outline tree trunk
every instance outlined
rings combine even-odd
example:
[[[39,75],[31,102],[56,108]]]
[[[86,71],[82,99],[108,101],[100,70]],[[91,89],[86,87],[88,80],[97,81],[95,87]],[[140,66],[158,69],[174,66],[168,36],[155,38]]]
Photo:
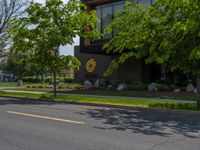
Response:
[[[42,80],[41,78],[41,84],[45,83],[44,82],[44,74],[42,72],[41,76]]]
[[[56,97],[57,96],[56,83],[56,72],[55,70],[53,74],[54,80],[54,96]]]
[[[36,83],[38,83],[39,79],[39,77],[37,76],[39,76],[37,71],[36,78]]]
[[[55,65],[57,60],[58,54],[58,47],[55,47],[54,52],[54,61],[55,59],[54,64],[54,69],[53,73],[54,81],[54,96],[56,97],[57,96],[56,83],[56,72],[57,68],[56,70],[56,65]]]
[[[200,73],[197,77],[197,88],[198,92],[197,97],[197,106],[199,110],[200,108]]]

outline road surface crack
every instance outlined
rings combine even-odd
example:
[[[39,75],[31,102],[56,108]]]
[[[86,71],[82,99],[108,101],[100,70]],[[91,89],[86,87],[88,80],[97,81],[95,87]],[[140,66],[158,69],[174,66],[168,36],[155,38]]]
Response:
[[[185,137],[182,138],[174,140],[167,140],[157,144],[153,145],[152,148],[148,149],[151,150],[155,150],[156,148],[165,144],[175,143],[176,142],[180,142],[185,140]]]

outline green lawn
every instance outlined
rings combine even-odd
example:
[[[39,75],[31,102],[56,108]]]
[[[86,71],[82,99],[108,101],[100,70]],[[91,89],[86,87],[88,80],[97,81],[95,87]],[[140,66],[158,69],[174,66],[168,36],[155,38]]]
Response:
[[[17,86],[17,82],[0,82],[0,86],[4,86],[2,87],[7,86]]]
[[[0,91],[0,96],[11,96],[27,98],[42,99],[47,99],[53,101],[58,101],[56,100],[67,102],[83,102],[87,103],[106,104],[118,105],[127,106],[148,107],[151,108],[159,108],[176,109],[193,110],[197,110],[197,108],[196,104],[188,103],[170,102],[161,102],[150,100],[152,101],[146,100],[142,100],[134,99],[134,100],[118,98],[101,98],[89,97],[71,96],[57,96],[56,99],[53,95],[47,94],[36,94],[22,93],[18,93],[6,92]]]
[[[12,86],[17,86],[17,82],[0,82],[0,88],[1,86],[4,87],[9,86],[7,87]],[[49,83],[43,83],[45,84],[37,83],[23,82],[23,84],[24,86],[31,85],[37,86],[42,85],[49,85]]]
[[[154,92],[142,91],[138,91],[130,90],[132,91],[125,90],[121,91],[113,90],[73,90],[73,88],[70,89],[59,89],[59,88],[57,89],[59,93],[79,94],[83,94],[88,95],[86,94],[93,95],[111,96],[118,96],[135,97],[153,98],[157,97],[158,98],[168,99],[181,100],[196,100],[196,94],[183,92],[179,93],[169,92]],[[50,92],[53,92],[53,89],[51,88],[18,88],[12,90],[30,91]],[[73,85],[71,86],[73,87]]]

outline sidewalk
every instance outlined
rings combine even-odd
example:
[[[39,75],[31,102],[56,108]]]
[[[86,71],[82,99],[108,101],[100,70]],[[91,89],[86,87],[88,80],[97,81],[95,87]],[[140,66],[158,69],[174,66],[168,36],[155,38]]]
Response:
[[[134,97],[118,96],[105,96],[99,95],[83,94],[69,94],[61,93],[57,93],[57,95],[64,96],[73,96],[88,97],[103,98],[111,98],[124,99],[137,100],[135,99],[140,100],[149,100],[153,101],[168,102],[172,102],[187,103],[196,103],[196,101],[186,100],[176,100],[172,99],[156,98],[158,97],[152,98],[148,98],[138,97]],[[49,94],[53,95],[53,93],[44,92],[30,91],[13,90],[0,90],[3,91],[8,92],[19,93],[23,93],[38,94]]]

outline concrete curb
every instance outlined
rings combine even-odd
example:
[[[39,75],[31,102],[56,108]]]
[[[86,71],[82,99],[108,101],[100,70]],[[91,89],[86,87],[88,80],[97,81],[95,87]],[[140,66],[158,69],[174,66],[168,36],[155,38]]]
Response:
[[[121,109],[130,110],[145,111],[150,113],[150,112],[167,113],[169,115],[173,115],[175,114],[181,116],[189,116],[191,115],[200,116],[200,111],[184,110],[175,110],[163,108],[151,108],[147,107],[129,106],[116,105],[110,104],[102,104],[94,103],[84,102],[66,101],[56,100],[43,99],[31,98],[25,97],[7,96],[0,96],[0,97],[11,98],[19,99],[23,100],[27,100],[36,101],[45,102],[61,104],[70,104],[77,105],[92,106],[101,107],[112,108]]]

